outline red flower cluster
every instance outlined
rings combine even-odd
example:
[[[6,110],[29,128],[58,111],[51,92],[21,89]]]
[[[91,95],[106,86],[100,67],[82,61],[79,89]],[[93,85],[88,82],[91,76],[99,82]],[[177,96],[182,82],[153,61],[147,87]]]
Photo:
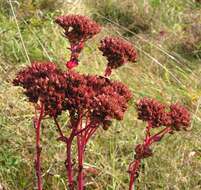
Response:
[[[101,28],[96,22],[92,20],[85,16],[77,15],[69,15],[65,16],[60,16],[54,21],[62,27],[63,27],[65,31],[64,35],[65,33],[66,39],[67,37],[69,41],[74,44],[79,42],[81,41],[85,41],[91,38],[95,35],[100,32]]]
[[[75,72],[71,71],[66,74],[67,87],[66,90],[66,97],[65,101],[67,108],[70,112],[75,114],[82,113],[89,113],[91,122],[94,125],[98,125],[103,124],[104,126],[110,124],[112,119],[116,119],[119,120],[123,119],[124,112],[126,111],[128,102],[132,97],[131,93],[127,87],[123,84],[119,82],[113,82],[106,78],[94,75],[95,76],[86,75],[82,75]]]
[[[71,71],[64,73],[58,70],[53,63],[47,63],[33,62],[32,65],[22,71],[19,72],[16,78],[13,82],[15,86],[16,85],[22,86],[25,90],[25,93],[28,97],[30,102],[36,103],[39,101],[44,104],[46,114],[55,117],[59,114],[64,110],[69,110],[72,117],[76,117],[71,114],[77,115],[81,113],[87,113],[90,117],[92,122],[98,125],[103,124],[108,125],[113,118],[119,120],[123,119],[124,112],[126,111],[128,102],[132,97],[131,93],[127,87],[123,84],[119,82],[113,82],[106,78],[94,75],[94,76],[87,75],[81,74]]]
[[[164,105],[157,101],[152,99],[144,98],[142,99],[140,99],[136,104],[137,109],[138,113],[138,119],[145,121],[147,121],[151,123],[152,127],[160,127],[160,126],[165,124],[167,120],[167,115],[166,117],[165,111],[166,107]]]
[[[170,111],[169,112],[165,111],[167,110],[167,106],[155,100],[146,98],[142,98],[144,99],[139,100],[136,105],[138,113],[138,119],[149,122],[152,126],[154,129],[154,127],[167,126],[171,126],[173,130],[176,130],[185,129],[189,127],[190,121],[190,115],[187,109],[177,103],[178,104],[173,104],[169,106]]]
[[[133,62],[136,61],[137,55],[136,51],[131,43],[128,42],[120,38],[116,37],[107,37],[101,41],[101,46],[98,48],[103,52],[103,56],[106,56],[108,61],[108,64],[105,75],[108,76],[111,74],[111,70],[119,67],[126,63],[126,62],[131,61]]]
[[[19,72],[13,82],[14,85],[18,86],[22,86],[25,90],[25,92],[24,92],[29,99],[30,102],[37,103],[38,103],[39,100],[44,106],[45,114],[55,117],[64,109],[63,104],[63,103],[65,96],[65,92],[64,90],[66,87],[65,79],[63,73],[56,69],[56,65],[54,63],[48,62],[33,62],[32,65]]]
[[[169,113],[171,120],[171,125],[175,130],[179,130],[183,128],[185,131],[186,129],[189,125],[190,121],[190,115],[188,111],[185,107],[182,106],[177,103],[175,104],[170,105],[170,113]]]
[[[22,86],[25,90],[25,94],[29,99],[29,101],[35,104],[37,108],[39,104],[41,106],[36,111],[40,111],[39,118],[37,118],[38,113],[34,120],[36,131],[36,170],[38,186],[38,189],[42,189],[40,157],[40,132],[41,122],[45,115],[48,115],[53,118],[60,136],[58,139],[65,143],[66,143],[66,167],[69,185],[69,189],[74,189],[73,180],[73,167],[71,153],[72,142],[75,137],[77,137],[78,153],[78,186],[82,189],[80,186],[84,187],[83,178],[83,158],[86,145],[90,137],[95,133],[99,126],[102,126],[104,130],[108,129],[111,125],[113,119],[122,120],[125,112],[128,106],[128,102],[132,96],[127,86],[119,82],[112,81],[107,78],[95,75],[88,75],[80,74],[70,70],[67,72],[63,72],[57,69],[55,64],[50,62],[40,63],[42,62],[33,62],[32,65],[19,72],[13,82],[17,86]],[[70,121],[68,127],[70,131],[70,136],[65,136],[56,117],[64,110],[68,111],[70,115]]]
[[[129,166],[128,170],[130,177],[130,181],[129,190],[133,190],[135,182],[139,172],[142,159],[147,158],[153,155],[152,151],[151,146],[153,143],[161,141],[162,139],[165,135],[173,132],[173,130],[179,130],[183,128],[185,130],[190,124],[190,115],[187,109],[182,106],[178,104],[171,104],[167,110],[167,106],[155,100],[151,99],[149,99],[145,97],[140,100],[136,103],[136,107],[138,112],[138,119],[142,120],[147,122],[146,131],[145,129],[146,133],[143,143],[136,146],[135,151],[134,161],[131,162]],[[151,133],[152,128],[159,127],[162,126],[164,127],[156,133],[155,134]]]

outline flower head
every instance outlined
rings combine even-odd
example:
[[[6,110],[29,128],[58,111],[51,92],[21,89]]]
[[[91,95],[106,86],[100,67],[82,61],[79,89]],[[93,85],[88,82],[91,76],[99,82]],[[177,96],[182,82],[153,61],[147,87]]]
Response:
[[[188,128],[190,124],[190,114],[188,110],[184,107],[177,103],[175,104],[170,105],[170,110],[169,114],[171,119],[171,127],[172,125],[173,129],[178,130],[182,129],[186,130],[186,128]]]
[[[132,44],[118,37],[105,37],[101,42],[101,46],[98,48],[103,52],[103,56],[106,56],[108,61],[108,65],[107,66],[105,75],[108,76],[111,74],[111,69],[115,69],[121,66],[127,62],[130,61],[135,62],[137,57],[137,54],[135,49]]]
[[[29,99],[30,102],[37,103],[39,101],[44,104],[45,112],[48,115],[55,117],[59,114],[60,114],[63,109],[63,101],[65,97],[65,93],[64,88],[65,90],[66,85],[63,73],[56,69],[56,65],[54,63],[48,62],[33,62],[32,64],[23,70],[18,73],[16,77],[13,81],[13,84],[17,86],[22,86],[25,90],[25,94]]]
[[[85,75],[81,74],[71,71],[69,71],[66,75],[67,86],[66,91],[66,97],[65,101],[67,109],[76,114],[80,112],[89,114],[90,119],[94,126],[102,124],[106,128],[111,125],[112,119],[122,120],[125,112],[128,106],[128,102],[132,96],[130,90],[126,86],[119,82],[113,82],[106,78],[95,75]]]
[[[153,99],[145,98],[141,99],[136,103],[136,105],[138,113],[138,119],[145,121],[147,121],[151,123],[152,127],[158,127],[166,124],[168,119],[165,111],[166,107],[164,105],[157,101]]]
[[[77,15],[68,15],[66,16],[60,16],[55,20],[57,24],[64,28],[65,32],[65,35],[71,43],[76,43],[81,41],[85,41],[91,38],[95,35],[100,32],[101,28],[96,22],[92,20],[85,16]]]

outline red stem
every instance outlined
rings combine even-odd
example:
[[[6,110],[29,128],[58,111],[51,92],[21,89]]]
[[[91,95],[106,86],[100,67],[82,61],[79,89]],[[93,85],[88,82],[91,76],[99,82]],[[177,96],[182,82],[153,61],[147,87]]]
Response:
[[[66,157],[67,155],[66,162],[66,168],[68,180],[69,188],[70,190],[74,190],[73,173],[72,156],[71,157],[72,149],[72,142],[78,131],[79,130],[80,130],[81,123],[82,119],[82,115],[80,114],[78,119],[75,125],[71,127],[73,128],[69,138],[65,138],[67,139],[66,141],[66,145],[67,151],[66,149],[67,154]]]
[[[80,116],[77,123],[75,126],[72,126],[73,128],[69,138],[66,137],[66,164],[65,162],[67,175],[69,187],[70,190],[74,190],[73,172],[72,155],[71,157],[72,149],[72,142],[75,136],[75,134],[80,124],[81,118]]]
[[[88,130],[86,132],[85,142],[87,143],[88,141],[91,137],[96,131],[98,127],[95,127],[91,128]]]
[[[73,174],[72,163],[71,153],[72,149],[72,142],[74,137],[73,132],[73,130],[70,137],[66,142],[66,161],[65,163],[67,175],[68,180],[69,190],[74,190]]]
[[[65,136],[64,135],[58,122],[56,118],[54,118],[55,123],[57,127],[60,137],[57,139],[65,143],[66,145],[66,159],[65,163],[66,169],[67,180],[69,181],[67,181],[69,188],[69,190],[74,190],[74,186],[73,173],[73,168],[71,152],[72,152],[72,143],[74,136],[75,138],[75,133],[77,129],[77,126],[73,126],[73,128],[69,138]]]
[[[84,40],[79,40],[81,41],[76,44],[71,44],[71,46],[72,47],[68,48],[71,52],[70,60],[75,60],[73,59],[78,60],[78,59],[80,53],[83,48],[84,44]]]
[[[134,189],[134,185],[137,178],[137,173],[139,172],[141,159],[135,159],[129,166],[130,181],[129,186],[129,190],[133,190]],[[150,131],[152,127],[152,125],[149,121],[148,124],[146,128],[146,133],[144,141],[144,146],[150,146],[147,144],[149,144],[151,137]]]
[[[150,138],[151,134],[150,133],[151,127],[152,129],[152,125],[149,121],[148,124],[146,128],[146,137],[144,143],[147,143]]]
[[[134,188],[135,183],[137,176],[138,171],[139,171],[141,160],[135,160],[129,167],[130,177],[129,190],[133,190]]]
[[[64,135],[59,124],[56,119],[56,117],[54,120],[58,130],[60,136],[58,139],[66,144],[66,161],[65,163],[66,167],[66,171],[68,180],[69,188],[70,190],[74,190],[74,183],[73,178],[74,180],[73,172],[72,155],[72,143],[75,136],[77,136],[77,141],[78,161],[78,169],[77,188],[79,190],[84,190],[84,180],[83,169],[84,157],[84,153],[85,147],[90,137],[93,135],[97,128],[91,128],[90,123],[90,121],[87,116],[86,120],[86,124],[84,128],[83,129],[82,123],[83,115],[81,114],[79,114],[79,118],[78,118],[76,123],[72,123],[72,130],[70,136],[71,137],[68,137],[64,136]]]
[[[165,134],[171,131],[171,127],[167,127],[163,129],[154,135],[152,137],[150,131],[152,127],[152,125],[149,121],[148,124],[146,128],[146,135],[144,141],[143,146],[148,148],[152,143],[156,142],[162,138]],[[142,158],[138,159],[135,159],[134,162],[131,163],[129,167],[130,179],[129,190],[133,190],[135,182],[137,177],[137,173],[139,172],[140,167],[141,159],[144,159]]]
[[[37,179],[37,186],[38,190],[42,190],[42,181],[41,168],[41,164],[40,157],[41,153],[40,138],[40,134],[41,122],[43,117],[44,111],[44,105],[41,105],[39,118],[36,118],[36,123],[35,127],[36,133],[36,150],[35,167]]]
[[[83,168],[84,154],[84,150],[85,144],[84,139],[85,137],[83,136],[83,132],[82,130],[88,127],[82,128],[82,121],[81,121],[77,129],[77,131],[81,131],[77,136],[77,141],[78,157],[78,184],[77,189],[79,190],[83,190],[84,188]]]
[[[62,137],[63,139],[64,136],[60,126],[56,118],[54,118],[55,123],[57,127],[58,133],[59,131],[60,137]]]
[[[79,130],[74,134],[77,136],[81,133],[82,133],[91,127],[90,123],[89,125],[86,126],[86,127]]]
[[[160,139],[165,135],[165,134],[170,132],[171,131],[171,127],[167,127],[165,128],[154,135],[149,138],[148,145],[151,145],[154,141],[155,143],[157,136],[159,140]]]
[[[132,174],[130,174],[130,181],[129,186],[129,190],[133,190],[134,184],[134,180],[135,182],[134,177],[134,175]]]
[[[77,189],[79,190],[83,190],[84,188],[84,182],[83,169],[84,153],[84,147],[85,145],[83,143],[82,138],[79,134],[77,137],[78,156],[78,185]]]
[[[92,129],[87,127],[83,128],[86,129],[80,133],[77,137],[78,156],[78,185],[77,190],[84,190],[84,182],[83,167],[84,157],[84,153],[85,147],[87,143],[90,138],[95,132],[97,128],[92,128]],[[81,128],[80,130],[82,130]]]
[[[85,126],[83,129],[82,123],[82,121],[78,127],[77,139],[78,155],[78,184],[77,189],[80,190],[84,190],[84,182],[83,167],[85,148],[88,141],[92,134],[91,135],[87,132],[91,131],[90,119],[89,118],[86,113],[86,121]],[[92,129],[93,131],[93,128]]]

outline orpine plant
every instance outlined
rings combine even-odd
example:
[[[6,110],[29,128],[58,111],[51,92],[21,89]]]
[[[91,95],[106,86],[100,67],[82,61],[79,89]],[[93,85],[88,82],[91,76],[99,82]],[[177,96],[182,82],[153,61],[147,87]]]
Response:
[[[36,146],[35,167],[37,179],[37,189],[42,190],[41,163],[40,157],[41,153],[40,133],[41,121],[47,117],[51,118],[54,123],[59,134],[58,140],[65,144],[66,150],[66,158],[65,163],[68,186],[70,190],[78,189],[79,190],[84,190],[84,165],[85,149],[89,140],[101,126],[106,131],[111,125],[113,120],[122,120],[128,107],[128,102],[133,97],[127,86],[120,82],[106,78],[111,75],[112,69],[116,69],[121,66],[130,61],[136,61],[137,55],[136,51],[132,44],[120,38],[114,37],[107,37],[101,41],[101,45],[99,48],[108,61],[104,76],[82,74],[71,70],[74,67],[78,65],[78,59],[86,41],[98,33],[101,29],[97,23],[84,16],[77,15],[59,16],[56,21],[65,31],[64,36],[69,40],[71,47],[69,48],[71,52],[70,60],[66,64],[68,70],[64,72],[58,69],[55,63],[47,62],[35,62],[18,73],[16,77],[13,81],[14,85],[23,87],[25,94],[30,102],[34,104],[35,110],[34,125],[36,132]],[[145,98],[137,102],[137,108],[139,119],[147,122],[146,135],[144,142],[136,146],[135,151],[135,160],[129,165],[130,183],[129,190],[133,188],[140,166],[141,160],[152,155],[151,145],[161,140],[165,134],[182,129],[186,129],[189,126],[190,118],[188,111],[178,104],[172,104],[167,112],[166,106],[154,100]],[[66,112],[69,117],[68,125],[62,127],[59,122],[58,117],[62,112]],[[77,147],[77,156],[72,155],[72,144],[76,139]],[[165,126],[161,131],[151,136],[151,129]],[[67,133],[62,130],[67,129]],[[75,163],[72,161],[75,157]]]
[[[173,131],[185,130],[189,127],[190,121],[190,115],[187,109],[184,107],[178,104],[178,103],[170,105],[168,109],[166,104],[165,105],[155,100],[146,98],[143,98],[136,103],[136,106],[138,114],[138,119],[147,122],[145,139],[144,140],[142,144],[138,144],[135,148],[135,153],[134,160],[129,166],[128,172],[129,172],[130,177],[130,181],[129,190],[132,190],[140,169],[141,160],[148,157],[152,156],[153,154],[151,147],[153,143],[161,141],[163,137],[167,134],[172,134],[175,132]],[[153,135],[152,130],[155,128],[161,128],[161,130]]]
[[[101,125],[104,130],[111,126],[113,119],[122,120],[125,112],[128,106],[128,103],[132,96],[130,91],[127,86],[120,82],[110,80],[110,79],[102,76],[81,74],[70,69],[78,65],[78,61],[79,55],[84,46],[84,42],[90,38],[91,38],[100,31],[100,27],[98,24],[86,17],[78,15],[69,15],[56,18],[56,22],[65,29],[65,37],[69,40],[71,47],[71,56],[66,65],[69,70],[66,72],[59,70],[54,63],[46,62],[33,62],[31,65],[19,72],[13,82],[15,86],[20,86],[24,88],[24,94],[28,97],[29,101],[33,103],[36,110],[36,115],[34,121],[36,129],[36,156],[35,165],[37,180],[37,184],[38,190],[42,190],[41,164],[40,157],[42,149],[40,143],[40,131],[41,121],[48,115],[54,122],[59,133],[58,140],[66,144],[66,160],[65,162],[68,186],[70,190],[74,190],[77,185],[77,190],[83,190],[84,186],[83,165],[84,161],[85,149],[88,141]],[[69,122],[67,126],[62,127],[58,120],[58,117],[63,111],[68,112],[69,118]],[[77,140],[77,156],[75,157],[72,153],[72,146],[73,140]],[[69,136],[66,136],[63,130],[65,128],[68,132]],[[124,41],[119,39],[120,45],[124,46]],[[73,163],[73,156],[77,159],[77,164]],[[106,52],[111,50],[103,49]]]

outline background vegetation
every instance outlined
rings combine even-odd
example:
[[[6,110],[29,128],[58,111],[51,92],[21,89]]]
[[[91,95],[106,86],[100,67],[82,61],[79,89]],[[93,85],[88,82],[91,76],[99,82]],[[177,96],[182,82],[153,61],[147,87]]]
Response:
[[[138,62],[134,64],[128,64],[117,71],[112,75],[113,79],[120,80],[128,84],[133,92],[134,98],[123,122],[117,122],[107,131],[100,130],[90,143],[87,150],[85,168],[93,167],[97,170],[96,174],[89,172],[86,177],[87,185],[87,190],[120,190],[128,188],[128,177],[127,172],[128,163],[133,159],[133,149],[144,133],[144,123],[137,121],[134,103],[138,98],[145,96],[156,98],[167,103],[178,101],[188,107],[192,114],[192,121],[191,128],[188,132],[171,135],[155,147],[155,153],[153,157],[144,160],[137,189],[150,190],[201,190],[201,142],[200,133],[201,111],[200,107],[201,85],[201,4],[195,0],[82,0],[69,1],[53,0],[0,0],[0,128],[0,190],[33,190],[35,177],[33,166],[34,143],[33,112],[32,106],[26,102],[21,90],[12,86],[11,82],[17,71],[29,64],[31,60],[48,60],[56,62],[62,69],[68,57],[67,42],[61,35],[62,31],[54,24],[54,19],[57,15],[73,13],[87,15],[101,23],[103,27],[102,33],[88,43],[81,57],[81,64],[77,71],[101,74],[106,63],[98,49],[100,39],[107,35],[118,35],[132,42],[137,48],[139,55]],[[66,190],[63,162],[65,156],[64,147],[56,141],[55,128],[46,120],[43,124],[42,138],[43,150],[42,154],[44,185],[45,190]]]

